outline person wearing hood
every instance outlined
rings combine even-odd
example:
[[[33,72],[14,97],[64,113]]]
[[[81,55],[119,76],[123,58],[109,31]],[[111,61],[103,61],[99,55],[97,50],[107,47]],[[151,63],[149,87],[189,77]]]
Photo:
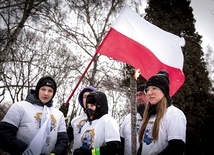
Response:
[[[79,94],[78,99],[79,103],[83,109],[83,113],[80,115],[72,119],[68,126],[67,132],[68,134],[69,140],[72,144],[72,152],[79,146],[80,142],[80,133],[82,128],[86,122],[87,120],[87,116],[85,112],[86,106],[86,98],[89,93],[96,90],[97,89],[92,86],[88,86],[84,88],[83,88]]]
[[[129,115],[126,115],[121,125],[120,126],[121,145],[121,154],[124,155],[132,155],[132,147],[131,130],[131,113],[127,114]],[[137,134],[141,125],[144,111],[146,105],[148,101],[148,99],[146,95],[144,89],[145,91],[145,84],[140,84],[137,86],[136,97],[137,106],[136,123],[136,128]],[[139,143],[137,143],[137,150],[139,146]],[[135,138],[137,139],[137,137]],[[137,142],[139,141],[135,141]]]
[[[186,136],[186,126],[187,122],[186,117],[183,112],[172,104],[172,101],[169,95],[169,75],[167,71],[161,70],[155,75],[149,78],[146,83],[145,91],[148,98],[149,103],[147,105],[144,113],[143,122],[140,128],[139,133],[139,142],[141,144],[138,150],[138,155],[184,155]]]
[[[105,94],[105,93],[98,91],[94,91],[89,94],[86,99],[86,109],[85,109],[88,121],[86,123],[83,127],[81,131],[80,136],[81,143],[79,146],[79,148],[75,149],[73,155],[119,155],[120,153],[120,146],[121,144],[120,139],[119,126],[115,119],[108,114],[108,105],[107,98]]]
[[[11,106],[6,114],[0,124],[0,148],[5,151],[12,155],[24,155],[30,152],[34,154],[47,155],[61,155],[65,154],[68,146],[68,137],[66,131],[66,127],[64,119],[62,112],[57,109],[53,107],[53,99],[56,93],[57,86],[53,78],[49,76],[43,76],[38,82],[35,90],[31,89],[28,94],[25,100],[15,103]]]

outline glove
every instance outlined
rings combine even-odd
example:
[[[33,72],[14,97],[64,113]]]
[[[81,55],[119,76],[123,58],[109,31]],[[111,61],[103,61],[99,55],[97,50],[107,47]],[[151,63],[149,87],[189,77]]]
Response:
[[[68,137],[70,142],[73,141],[74,137],[73,127],[68,125],[67,130]]]
[[[79,148],[77,149],[75,149],[73,153],[73,155],[91,155],[91,149],[87,149]]]
[[[73,155],[83,155],[83,151],[79,148],[80,149],[75,149],[73,153]]]
[[[68,110],[69,108],[69,104],[67,104],[63,103],[60,107],[59,110],[63,113],[64,117],[67,117]]]

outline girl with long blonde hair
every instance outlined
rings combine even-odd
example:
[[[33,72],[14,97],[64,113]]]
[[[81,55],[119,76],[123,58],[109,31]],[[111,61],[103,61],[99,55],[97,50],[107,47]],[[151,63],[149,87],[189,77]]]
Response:
[[[186,122],[187,124],[186,118],[183,112],[179,109],[173,105],[169,95],[169,74],[165,71],[159,71],[157,74],[149,78],[146,84],[145,92],[146,92],[149,102],[146,107],[143,118],[143,122],[139,131],[139,143],[141,144],[138,150],[138,155],[181,155],[184,153],[186,137]]]

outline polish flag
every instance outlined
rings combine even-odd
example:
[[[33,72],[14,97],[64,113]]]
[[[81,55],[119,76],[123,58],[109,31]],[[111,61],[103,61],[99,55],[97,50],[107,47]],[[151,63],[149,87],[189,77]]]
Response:
[[[140,69],[141,75],[146,79],[147,79],[154,75],[160,70],[165,70],[169,73],[170,87],[170,96],[174,95],[179,88],[184,84],[185,78],[183,71],[183,64],[184,60],[182,51],[181,47],[185,45],[185,40],[171,33],[167,32],[152,24],[147,21],[141,17],[129,7],[125,6],[122,10],[115,22],[112,26],[102,42],[98,48],[96,52],[126,63],[132,66],[136,69]]]

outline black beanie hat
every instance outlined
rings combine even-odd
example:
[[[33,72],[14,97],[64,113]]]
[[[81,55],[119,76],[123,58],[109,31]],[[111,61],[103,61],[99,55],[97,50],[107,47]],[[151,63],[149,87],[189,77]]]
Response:
[[[53,95],[52,99],[53,98],[56,92],[57,86],[55,81],[52,77],[48,76],[45,76],[41,78],[38,82],[36,86],[35,93],[35,94],[38,99],[39,89],[43,86],[47,86],[51,87],[54,91]]]
[[[147,85],[143,84],[141,84],[137,86],[137,91],[143,91],[144,93],[145,87]]]
[[[160,71],[155,75],[149,78],[146,83],[146,89],[149,86],[155,86],[161,89],[164,94],[168,99],[169,97],[169,76],[168,72],[167,72],[163,70]]]

